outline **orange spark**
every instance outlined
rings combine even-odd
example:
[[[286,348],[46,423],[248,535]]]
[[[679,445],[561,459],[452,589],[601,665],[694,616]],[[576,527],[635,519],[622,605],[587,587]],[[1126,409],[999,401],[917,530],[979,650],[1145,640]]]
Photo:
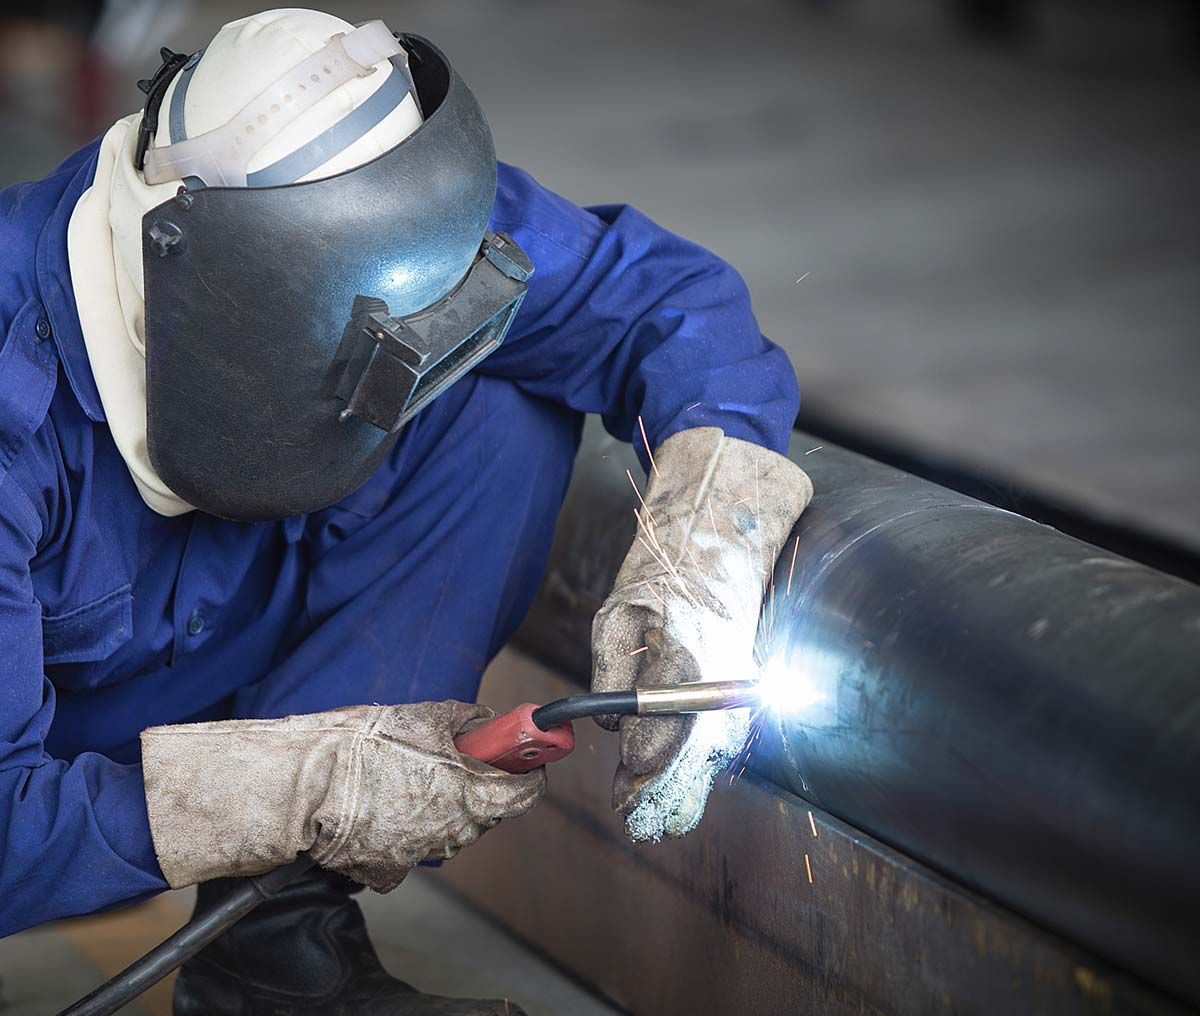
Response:
[[[626,473],[638,499],[646,513],[651,524],[656,524],[651,512],[645,502],[636,482],[633,477],[631,472],[627,467]]]
[[[637,419],[650,464],[655,475],[659,475],[659,473],[649,445],[643,421],[641,415],[638,415]]]
[[[659,601],[666,610],[666,602],[658,591],[652,585],[649,580],[646,580],[641,584],[650,591]]]
[[[793,552],[786,591],[784,595],[790,595],[795,566],[798,551],[799,539],[798,535],[795,540]]]
[[[686,586],[683,578],[679,573],[675,565],[669,559],[652,531],[635,509],[635,519],[645,535],[644,539],[642,535],[637,536],[638,541],[643,544],[656,562],[674,579],[681,593],[693,606],[697,605]]]

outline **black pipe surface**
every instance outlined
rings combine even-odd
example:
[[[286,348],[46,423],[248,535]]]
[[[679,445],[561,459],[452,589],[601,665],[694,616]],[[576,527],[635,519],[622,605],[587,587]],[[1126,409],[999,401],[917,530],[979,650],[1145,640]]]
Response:
[[[798,433],[790,453],[811,475],[817,493],[780,558],[762,632],[778,668],[808,688],[806,706],[769,724],[750,767],[876,837],[1194,1004],[1200,999],[1200,679],[1200,588],[1090,546],[1036,523],[827,444]],[[592,430],[583,444],[543,590],[518,640],[542,659],[585,679],[589,625],[632,538],[631,497],[624,470],[634,460],[625,447]]]

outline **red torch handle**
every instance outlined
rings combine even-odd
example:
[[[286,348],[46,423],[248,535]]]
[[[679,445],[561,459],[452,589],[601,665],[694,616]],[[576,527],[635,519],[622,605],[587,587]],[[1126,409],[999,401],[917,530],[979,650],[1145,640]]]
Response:
[[[455,746],[461,753],[510,773],[524,773],[550,762],[556,761],[571,753],[574,748],[574,737],[571,723],[567,722],[543,731],[534,724],[532,714],[537,705],[527,703],[459,735],[455,740]]]

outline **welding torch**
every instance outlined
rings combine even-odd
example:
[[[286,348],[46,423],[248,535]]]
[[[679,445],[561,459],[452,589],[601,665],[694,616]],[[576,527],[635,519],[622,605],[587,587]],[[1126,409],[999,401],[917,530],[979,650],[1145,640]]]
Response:
[[[459,735],[455,740],[456,747],[464,754],[511,773],[523,773],[566,756],[574,749],[573,720],[596,715],[667,715],[729,709],[757,705],[760,698],[759,681],[726,680],[664,685],[650,685],[628,691],[588,693],[563,698],[541,706],[527,703]]]
[[[524,773],[569,755],[575,747],[572,720],[599,715],[666,715],[730,709],[758,705],[761,692],[758,680],[730,680],[641,687],[635,690],[574,695],[539,706],[528,702],[456,736],[455,747],[465,755],[512,774]],[[102,985],[57,1016],[109,1016],[171,972],[263,902],[308,871],[315,862],[303,854],[289,864],[262,875],[247,878],[214,909],[188,922],[178,931]]]

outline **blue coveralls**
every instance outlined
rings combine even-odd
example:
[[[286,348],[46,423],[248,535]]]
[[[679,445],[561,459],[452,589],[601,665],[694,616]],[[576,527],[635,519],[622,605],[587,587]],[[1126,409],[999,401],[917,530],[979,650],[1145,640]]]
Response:
[[[235,523],[196,512],[168,519],[145,507],[113,442],[85,352],[68,269],[65,234],[72,210],[93,177],[98,146],[93,142],[43,181],[9,187],[0,198],[0,554],[0,936],[56,918],[132,902],[166,888],[153,850],[143,795],[137,734],[147,726],[231,717],[273,717],[359,703],[474,698],[483,669],[521,620],[540,578],[577,443],[581,412],[601,413],[610,432],[629,441],[642,415],[652,447],[679,430],[706,425],[783,452],[799,405],[794,374],[786,354],[761,336],[741,277],[715,256],[665,231],[628,206],[578,208],[503,164],[491,227],[512,234],[537,266],[524,304],[503,346],[408,425],[388,458],[363,487],[330,509],[273,523]]]

